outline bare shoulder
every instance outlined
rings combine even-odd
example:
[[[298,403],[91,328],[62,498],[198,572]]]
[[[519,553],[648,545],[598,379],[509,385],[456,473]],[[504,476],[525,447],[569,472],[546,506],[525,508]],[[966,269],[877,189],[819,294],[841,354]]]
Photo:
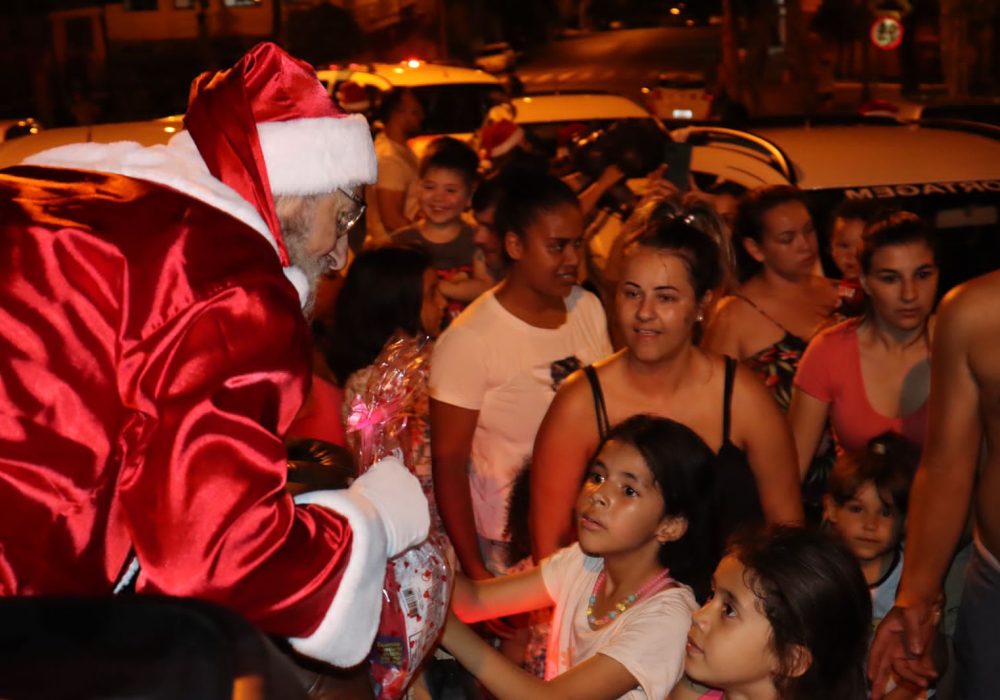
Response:
[[[715,335],[723,335],[736,332],[747,324],[752,309],[746,301],[735,295],[727,295],[718,301],[711,313],[708,331]]]
[[[993,312],[1000,297],[1000,271],[975,278],[953,289],[947,293],[939,306],[937,324],[942,328],[946,323],[949,328],[955,327],[961,329],[968,325],[977,328],[994,328],[1000,325],[1000,317]]]
[[[763,404],[764,408],[769,408],[773,405],[777,406],[771,393],[763,384],[760,377],[740,361],[737,365],[733,385],[733,401],[737,409],[743,408],[748,411],[758,412]]]
[[[583,368],[575,371],[562,382],[550,406],[548,414],[558,416],[562,418],[575,418],[582,415],[592,404],[592,388]]]

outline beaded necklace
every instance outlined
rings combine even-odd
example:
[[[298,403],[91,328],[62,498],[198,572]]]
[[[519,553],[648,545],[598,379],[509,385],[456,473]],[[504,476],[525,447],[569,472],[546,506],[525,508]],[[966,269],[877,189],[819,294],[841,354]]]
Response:
[[[586,609],[587,620],[592,630],[603,626],[612,621],[638,601],[664,588],[673,583],[669,575],[669,569],[664,569],[663,571],[648,581],[636,592],[631,594],[621,601],[606,615],[599,619],[594,616],[593,612],[597,602],[597,596],[606,578],[606,572],[602,570],[596,581]]]

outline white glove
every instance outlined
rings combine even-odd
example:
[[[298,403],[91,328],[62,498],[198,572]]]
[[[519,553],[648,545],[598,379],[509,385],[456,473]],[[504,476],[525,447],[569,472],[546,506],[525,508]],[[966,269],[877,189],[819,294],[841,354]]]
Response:
[[[375,464],[353,482],[348,490],[350,494],[360,496],[367,500],[377,512],[385,532],[387,556],[391,558],[426,539],[428,534],[430,522],[428,503],[418,480],[396,457],[390,456]]]

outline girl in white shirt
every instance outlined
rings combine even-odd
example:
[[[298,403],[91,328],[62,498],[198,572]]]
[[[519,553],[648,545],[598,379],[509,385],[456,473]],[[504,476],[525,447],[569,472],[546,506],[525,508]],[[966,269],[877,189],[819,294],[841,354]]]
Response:
[[[687,633],[696,604],[692,589],[704,591],[713,562],[709,517],[713,453],[693,431],[672,420],[637,414],[611,430],[590,466],[576,504],[578,543],[561,550],[531,571],[481,582],[459,576],[442,644],[500,700],[507,698],[571,697],[578,700],[617,698],[663,700],[681,676]],[[510,662],[463,624],[553,606],[555,610],[549,639],[545,680],[537,679]]]

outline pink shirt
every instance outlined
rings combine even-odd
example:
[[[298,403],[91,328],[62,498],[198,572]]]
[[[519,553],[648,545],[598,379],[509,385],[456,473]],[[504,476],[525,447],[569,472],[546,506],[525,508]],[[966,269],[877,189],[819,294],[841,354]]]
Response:
[[[906,416],[890,417],[876,412],[869,402],[862,376],[859,345],[857,333],[858,319],[850,319],[823,331],[812,340],[800,361],[794,381],[795,386],[813,397],[830,405],[830,419],[838,453],[861,451],[870,439],[886,431],[893,431],[906,437],[922,447],[925,441],[927,426],[927,403],[925,399],[920,408]]]

